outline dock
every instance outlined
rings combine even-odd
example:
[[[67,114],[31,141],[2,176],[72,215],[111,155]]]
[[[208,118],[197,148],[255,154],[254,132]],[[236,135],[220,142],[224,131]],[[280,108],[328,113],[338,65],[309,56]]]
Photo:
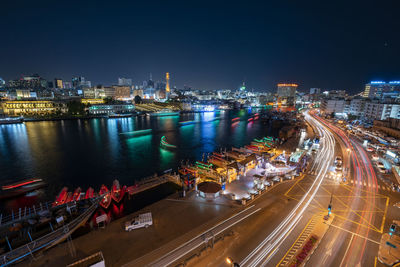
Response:
[[[86,223],[89,218],[97,208],[101,198],[98,198],[93,201],[91,206],[76,218],[69,223],[50,233],[28,243],[27,244],[0,255],[0,266],[6,266],[15,263],[31,255],[33,258],[33,253],[43,249],[48,249],[62,242],[66,239],[77,229],[82,225]]]

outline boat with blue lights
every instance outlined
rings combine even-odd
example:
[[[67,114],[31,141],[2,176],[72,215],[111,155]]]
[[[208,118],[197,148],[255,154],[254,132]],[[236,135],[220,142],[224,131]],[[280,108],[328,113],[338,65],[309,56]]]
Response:
[[[164,109],[151,113],[148,114],[151,116],[176,116],[180,114],[180,112],[178,111],[174,111],[170,109]]]

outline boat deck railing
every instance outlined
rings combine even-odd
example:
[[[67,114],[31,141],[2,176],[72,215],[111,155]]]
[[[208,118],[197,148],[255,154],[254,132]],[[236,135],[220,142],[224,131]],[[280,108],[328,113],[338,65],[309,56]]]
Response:
[[[11,214],[6,215],[0,214],[0,227],[8,226],[9,225],[20,221],[23,220],[29,219],[33,217],[38,215],[38,213],[43,211],[50,210],[53,202],[49,201],[47,202],[41,203],[37,206],[33,205],[34,206],[30,207],[19,208],[17,212],[11,211]]]
[[[65,226],[61,227],[54,231],[27,244],[16,249],[14,249],[0,256],[0,265],[5,266],[17,262],[30,255],[37,251],[51,246],[63,241],[66,238],[91,216],[96,209],[101,198],[96,198],[93,202],[91,206],[76,218]]]

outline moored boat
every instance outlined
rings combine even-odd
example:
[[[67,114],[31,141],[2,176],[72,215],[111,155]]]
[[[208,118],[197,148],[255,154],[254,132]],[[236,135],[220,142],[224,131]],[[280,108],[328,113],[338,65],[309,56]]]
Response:
[[[73,197],[73,201],[79,201],[81,198],[81,191],[82,191],[80,187],[78,187],[74,192]]]
[[[64,204],[66,202],[68,194],[68,188],[66,187],[64,187],[60,192],[57,197],[55,203],[54,201],[53,206],[56,206]]]
[[[176,116],[180,114],[180,112],[178,111],[173,111],[169,109],[163,109],[161,110],[156,112],[150,113],[150,116]]]
[[[91,187],[89,187],[86,192],[85,197],[85,199],[89,199],[94,197],[94,189]]]
[[[117,203],[119,203],[122,199],[124,196],[126,190],[126,186],[125,186],[121,188],[118,180],[114,180],[111,192],[111,198]]]
[[[111,199],[111,194],[108,188],[104,185],[102,185],[99,192],[100,195],[104,197],[103,198],[100,202],[100,204],[103,208],[108,209],[111,203],[112,197]]]

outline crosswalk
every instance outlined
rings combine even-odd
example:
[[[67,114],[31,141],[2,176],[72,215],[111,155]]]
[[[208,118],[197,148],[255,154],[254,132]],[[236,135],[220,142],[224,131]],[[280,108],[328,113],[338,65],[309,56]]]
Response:
[[[378,184],[378,185],[367,183],[369,182],[364,181],[360,181],[356,180],[357,181],[351,180],[350,179],[349,183],[357,186],[362,186],[368,188],[373,188],[371,189],[379,188],[377,189],[391,192],[397,192],[391,186],[383,185]]]

